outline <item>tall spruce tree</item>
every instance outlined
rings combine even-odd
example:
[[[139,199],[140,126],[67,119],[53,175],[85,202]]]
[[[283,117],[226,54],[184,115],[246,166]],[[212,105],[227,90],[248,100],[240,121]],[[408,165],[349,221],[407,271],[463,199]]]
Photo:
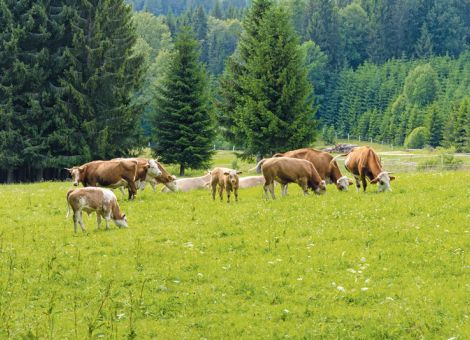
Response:
[[[155,153],[168,163],[175,163],[180,165],[180,176],[184,176],[185,168],[203,168],[207,166],[213,154],[211,147],[214,136],[214,128],[211,116],[208,109],[207,82],[204,66],[199,62],[199,48],[193,32],[187,27],[182,27],[176,38],[175,47],[175,54],[159,92],[157,100],[157,110],[154,123],[156,144],[153,148]]]
[[[307,72],[304,66],[303,55],[289,17],[282,7],[277,6],[268,0],[259,0],[254,3],[243,24],[245,31],[240,40],[238,50],[233,63],[229,67],[222,83],[222,107],[230,109],[224,112],[222,123],[235,125],[225,127],[234,132],[233,142],[243,143],[245,156],[262,156],[308,145],[314,139],[316,124],[314,117],[315,112],[312,105],[312,89],[307,79]]]

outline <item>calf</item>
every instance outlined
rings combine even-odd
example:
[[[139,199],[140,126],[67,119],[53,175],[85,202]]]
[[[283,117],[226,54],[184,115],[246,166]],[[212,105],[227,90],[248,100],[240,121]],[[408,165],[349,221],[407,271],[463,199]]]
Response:
[[[320,176],[312,163],[306,160],[287,157],[277,157],[275,158],[263,159],[257,164],[256,168],[261,167],[261,170],[265,179],[264,190],[266,198],[269,199],[268,188],[273,199],[275,199],[274,188],[274,181],[281,183],[281,195],[284,196],[287,194],[287,183],[297,183],[302,189],[306,196],[309,188],[317,194],[323,194],[326,190],[326,182]]]
[[[352,151],[346,155],[339,155],[342,156],[346,156],[345,163],[345,168],[355,176],[357,191],[360,191],[360,181],[362,181],[364,193],[366,191],[367,185],[366,177],[369,179],[371,184],[378,184],[378,192],[391,191],[390,181],[395,179],[395,176],[390,176],[390,172],[384,171],[379,158],[373,149],[367,146],[354,148]]]
[[[231,169],[223,168],[215,168],[210,172],[211,176],[210,184],[212,188],[212,196],[214,201],[217,185],[219,186],[219,192],[220,200],[223,201],[223,191],[225,188],[227,195],[227,202],[230,203],[230,194],[233,190],[235,198],[235,201],[238,201],[238,197],[239,179],[238,174],[243,172]]]
[[[67,217],[69,216],[70,208],[73,210],[74,232],[77,233],[77,224],[79,224],[83,232],[85,232],[85,228],[82,216],[82,210],[89,214],[96,211],[98,228],[99,230],[102,216],[106,222],[106,229],[109,229],[109,221],[111,218],[118,227],[128,227],[125,214],[121,213],[116,197],[111,190],[97,187],[84,187],[86,188],[72,189],[67,192],[67,200],[68,206]]]

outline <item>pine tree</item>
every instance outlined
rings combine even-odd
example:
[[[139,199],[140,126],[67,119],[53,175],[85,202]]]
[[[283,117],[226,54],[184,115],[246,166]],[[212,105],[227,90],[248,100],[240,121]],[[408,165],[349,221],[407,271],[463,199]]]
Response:
[[[183,27],[178,34],[175,43],[175,55],[169,67],[168,72],[158,95],[156,118],[154,122],[156,143],[152,150],[167,163],[176,163],[180,165],[180,176],[184,176],[185,168],[202,168],[207,166],[213,153],[211,147],[214,134],[214,127],[208,110],[207,83],[205,72],[203,67],[199,60],[199,53],[198,44],[193,34],[188,27]]]
[[[237,78],[240,73],[231,78],[232,83],[225,83],[232,86],[228,90],[229,97],[225,101],[231,101],[234,95],[239,96],[235,103],[234,112],[236,128],[244,143],[244,151],[246,156],[260,156],[269,155],[275,152],[306,146],[313,141],[316,127],[312,105],[312,89],[307,80],[307,75],[301,50],[288,16],[283,9],[266,0],[255,1],[244,23],[245,32],[239,43],[239,54],[241,77]],[[261,11],[261,16],[253,15]]]
[[[440,113],[438,109],[437,105],[431,105],[428,109],[426,121],[426,127],[430,134],[429,139],[429,143],[432,147],[436,147],[440,145],[443,135],[443,128],[444,122]]]
[[[14,95],[17,90],[17,84],[15,84],[15,70],[14,66],[18,57],[18,43],[17,45],[18,28],[14,26],[15,19],[11,10],[4,0],[0,0],[0,169],[7,172],[6,182],[10,183],[14,181],[14,169],[18,167],[21,163],[22,140],[21,136],[22,132],[21,122],[15,110],[14,99]]]

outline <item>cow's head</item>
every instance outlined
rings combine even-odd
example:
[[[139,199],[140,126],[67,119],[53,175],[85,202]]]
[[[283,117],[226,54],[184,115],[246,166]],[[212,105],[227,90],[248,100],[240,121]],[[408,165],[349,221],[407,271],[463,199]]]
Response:
[[[119,217],[115,217],[114,221],[116,225],[120,228],[126,228],[128,227],[126,215],[125,214],[121,214]]]
[[[343,176],[339,178],[336,183],[338,190],[343,191],[348,191],[348,187],[353,184],[353,181],[346,176]]]
[[[227,179],[232,185],[233,186],[237,185],[238,181],[239,181],[238,174],[241,174],[242,172],[243,171],[232,170],[224,172],[224,175],[227,176]]]
[[[76,166],[72,168],[66,168],[64,169],[68,170],[70,175],[71,175],[73,184],[74,186],[78,186],[79,182],[83,180],[86,166],[82,166],[78,167]]]
[[[165,186],[173,192],[179,191],[176,183],[176,176],[172,175],[168,177],[171,179],[169,182],[164,183]]]
[[[379,173],[379,175],[370,182],[373,184],[378,184],[378,192],[391,191],[392,191],[391,187],[390,186],[390,181],[395,179],[395,177],[393,176],[389,176],[390,172],[382,171],[384,172]]]
[[[154,178],[162,175],[162,172],[159,167],[157,162],[155,160],[151,159],[148,162],[147,174]]]
[[[326,182],[325,180],[321,180],[316,188],[314,188],[314,193],[318,195],[323,194],[326,192]]]

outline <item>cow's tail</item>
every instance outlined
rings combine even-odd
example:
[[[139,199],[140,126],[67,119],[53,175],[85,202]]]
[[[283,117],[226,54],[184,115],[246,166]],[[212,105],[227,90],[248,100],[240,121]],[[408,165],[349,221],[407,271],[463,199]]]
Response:
[[[249,171],[257,170],[256,171],[257,173],[261,173],[261,168],[262,164],[267,160],[265,159],[261,159],[254,168],[249,169]]]
[[[345,153],[347,154],[342,154],[338,155],[331,159],[330,164],[331,165],[338,159],[341,157],[345,157],[349,155],[349,153]]]
[[[66,218],[68,218],[70,214],[70,207],[71,207],[68,199],[70,195],[75,189],[71,189],[69,190],[68,191],[66,196],[67,206],[67,211]]]

